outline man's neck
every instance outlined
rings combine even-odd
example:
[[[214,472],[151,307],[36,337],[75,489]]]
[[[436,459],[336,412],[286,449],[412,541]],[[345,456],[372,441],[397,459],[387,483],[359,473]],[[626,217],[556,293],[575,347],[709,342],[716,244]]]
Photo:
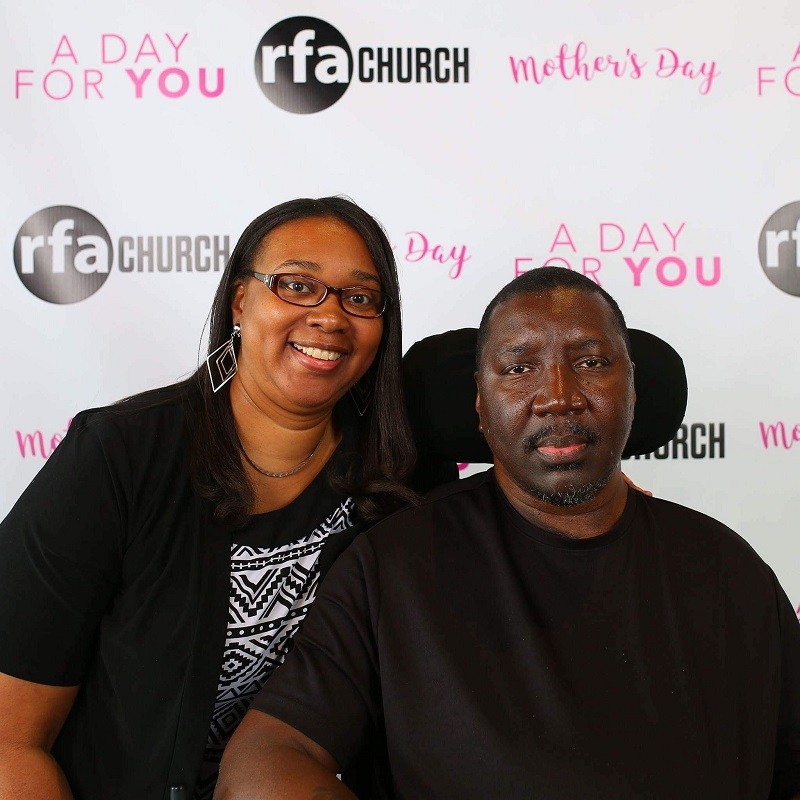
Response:
[[[495,475],[498,485],[517,512],[527,521],[533,525],[572,539],[584,539],[601,535],[611,530],[621,518],[627,501],[628,486],[618,469],[604,487],[590,500],[576,505],[562,506],[548,503],[534,496],[518,485],[500,468],[496,464]]]

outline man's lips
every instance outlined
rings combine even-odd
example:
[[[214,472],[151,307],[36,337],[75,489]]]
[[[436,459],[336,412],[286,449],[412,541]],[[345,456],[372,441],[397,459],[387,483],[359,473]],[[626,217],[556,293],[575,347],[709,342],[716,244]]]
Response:
[[[535,448],[540,454],[548,456],[568,456],[575,455],[586,449],[588,445],[586,441],[572,441],[574,442],[560,443],[552,442],[540,444]]]
[[[597,433],[580,424],[572,422],[566,430],[555,430],[553,426],[549,426],[540,430],[528,438],[525,443],[526,452],[535,452],[546,461],[556,463],[566,463],[581,455],[592,445],[596,444],[600,438]]]

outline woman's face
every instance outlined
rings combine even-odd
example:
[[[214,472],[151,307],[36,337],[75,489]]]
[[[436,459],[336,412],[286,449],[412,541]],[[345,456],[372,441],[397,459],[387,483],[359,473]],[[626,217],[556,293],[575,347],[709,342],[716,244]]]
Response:
[[[241,344],[236,378],[248,394],[261,408],[263,404],[290,413],[329,411],[368,369],[377,354],[383,331],[383,319],[352,316],[344,311],[336,294],[330,292],[321,305],[311,307],[297,306],[282,300],[258,279],[246,276],[235,290],[232,304],[233,322],[241,325]],[[335,288],[359,286],[381,290],[379,276],[366,245],[359,234],[337,218],[313,217],[287,222],[271,231],[262,242],[252,265],[254,271],[265,274],[289,273],[307,276]]]

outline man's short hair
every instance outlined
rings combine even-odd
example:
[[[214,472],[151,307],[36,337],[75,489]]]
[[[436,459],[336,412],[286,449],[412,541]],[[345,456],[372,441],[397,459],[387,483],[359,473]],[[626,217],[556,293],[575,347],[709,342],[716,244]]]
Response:
[[[628,356],[631,357],[631,346],[626,322],[623,314],[613,297],[593,280],[579,273],[563,267],[547,266],[527,271],[505,285],[489,303],[482,317],[478,331],[476,349],[476,368],[479,368],[483,351],[488,335],[489,321],[495,309],[513,297],[520,295],[541,293],[560,288],[568,288],[600,295],[610,307],[616,325],[623,338]]]

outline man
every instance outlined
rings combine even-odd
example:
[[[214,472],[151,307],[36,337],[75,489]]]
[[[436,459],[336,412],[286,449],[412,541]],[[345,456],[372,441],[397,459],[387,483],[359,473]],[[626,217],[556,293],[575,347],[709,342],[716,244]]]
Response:
[[[224,757],[217,798],[353,798],[335,775],[368,746],[380,753],[378,781],[387,797],[447,800],[525,799],[765,800],[800,796],[800,626],[773,573],[738,535],[703,514],[628,489],[620,471],[620,456],[631,426],[635,396],[625,321],[614,300],[591,280],[560,268],[542,268],[510,282],[487,307],[478,335],[477,403],[481,427],[494,456],[494,469],[440,489],[420,506],[398,512],[364,535],[340,558],[323,585],[294,651],[258,697]]]

